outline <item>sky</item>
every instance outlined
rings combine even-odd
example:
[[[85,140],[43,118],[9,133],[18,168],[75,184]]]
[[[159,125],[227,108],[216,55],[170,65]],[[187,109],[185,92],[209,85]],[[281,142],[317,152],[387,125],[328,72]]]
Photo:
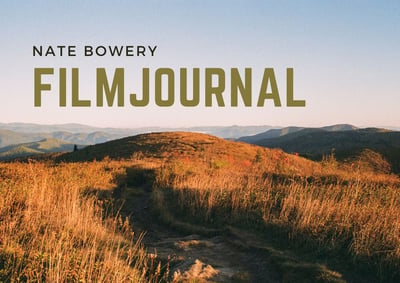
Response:
[[[0,123],[20,122],[49,124],[78,123],[104,127],[181,127],[219,125],[225,126],[232,125],[319,126],[348,123],[358,126],[400,126],[400,70],[400,1],[353,1],[301,0],[285,1],[207,0],[93,1],[65,1],[50,0],[46,1],[0,1],[0,76],[1,84]],[[96,107],[96,68],[106,68],[110,82],[115,68],[125,68],[125,107]],[[245,67],[252,68],[252,89],[253,105],[245,108],[240,100],[238,107],[230,107],[230,68],[238,68],[243,76]],[[83,56],[82,48],[86,45],[98,46],[131,45],[157,46],[154,56],[137,57]],[[221,68],[225,70],[227,87],[224,93],[225,107],[218,107],[215,100],[212,107],[205,107],[204,80],[204,68]],[[175,74],[175,104],[169,108],[155,105],[154,76],[157,68],[172,68]],[[179,102],[179,68],[188,68],[190,86],[192,68],[200,68],[200,104],[196,107],[183,107]],[[256,106],[264,68],[273,68],[283,107],[275,107],[271,99],[262,107]],[[34,107],[34,68],[55,68],[54,76],[43,76],[43,82],[52,84],[52,90],[42,94],[42,107]],[[132,107],[129,103],[129,93],[141,94],[142,68],[150,68],[150,104],[145,107]],[[33,46],[41,46],[76,45],[77,56],[33,56]],[[79,96],[91,100],[92,107],[71,107],[71,68],[79,68]],[[286,107],[286,68],[294,68],[294,98],[306,100],[306,107]],[[67,68],[67,107],[58,107],[59,68]],[[166,89],[164,84],[163,93],[165,98]]]

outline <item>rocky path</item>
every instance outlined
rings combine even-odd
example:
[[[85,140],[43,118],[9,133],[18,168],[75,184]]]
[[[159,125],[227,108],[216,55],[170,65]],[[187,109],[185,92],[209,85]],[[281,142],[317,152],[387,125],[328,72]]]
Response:
[[[294,255],[289,250],[276,250],[265,239],[248,231],[232,227],[224,227],[224,230],[209,233],[209,228],[196,226],[197,233],[190,232],[163,224],[153,214],[151,210],[151,201],[152,187],[147,185],[139,185],[125,188],[120,197],[124,202],[122,213],[130,216],[133,228],[136,234],[145,233],[142,241],[148,253],[153,254],[164,264],[169,263],[171,279],[179,279],[184,282],[195,279],[199,282],[272,282],[335,282],[339,283],[348,282],[370,282],[356,278],[357,280],[344,280],[341,274],[328,268],[325,264],[311,262]]]
[[[126,200],[125,211],[130,211],[133,228],[137,234],[145,233],[144,237],[142,241],[148,253],[156,255],[161,261],[170,263],[170,274],[171,278],[178,278],[184,281],[195,278],[204,282],[280,282],[279,277],[271,268],[268,256],[259,252],[252,250],[242,239],[223,233],[211,236],[207,236],[202,234],[196,234],[186,233],[161,223],[154,218],[151,212],[150,202],[151,188],[144,186],[127,188],[123,196]]]

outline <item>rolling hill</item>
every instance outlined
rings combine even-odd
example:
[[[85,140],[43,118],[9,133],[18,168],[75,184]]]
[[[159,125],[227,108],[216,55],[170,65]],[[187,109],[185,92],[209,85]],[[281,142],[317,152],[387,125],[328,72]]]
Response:
[[[47,125],[20,123],[0,123],[0,151],[2,148],[2,153],[0,159],[8,159],[14,157],[18,157],[43,153],[43,150],[37,150],[35,143],[45,140],[49,140],[56,139],[63,143],[68,144],[90,145],[97,144],[143,133],[155,131],[159,131],[162,129],[156,127],[131,129],[107,128],[100,128],[77,124],[51,125]],[[242,135],[252,134],[260,132],[270,128],[270,126],[212,126],[208,127],[194,127],[185,129],[192,132],[208,133],[226,138],[236,138]],[[51,152],[58,151],[58,147],[63,152],[64,148],[56,146]],[[165,128],[166,133],[174,130],[171,128]]]
[[[0,160],[6,160],[15,158],[31,156],[45,153],[58,152],[73,151],[74,147],[74,143],[68,143],[56,139],[50,138],[49,139],[45,139],[35,142],[24,143],[16,145],[12,145],[0,148]]]
[[[137,135],[87,147],[81,150],[57,156],[57,161],[93,161],[84,164],[101,164],[103,159],[108,169],[118,162],[127,164],[126,174],[119,178],[127,183],[119,186],[115,195],[127,205],[126,214],[139,215],[136,221],[148,228],[149,223],[160,221],[171,227],[192,233],[229,233],[231,239],[243,234],[243,230],[235,234],[225,225],[245,228],[247,242],[243,249],[248,249],[249,238],[253,239],[262,231],[272,234],[253,241],[252,251],[260,251],[260,243],[268,243],[268,237],[275,239],[286,239],[286,234],[297,235],[300,244],[308,241],[305,248],[312,252],[316,246],[320,247],[338,235],[339,241],[335,242],[337,252],[345,251],[347,257],[349,253],[348,246],[358,241],[358,234],[352,231],[358,231],[367,225],[374,227],[386,216],[381,214],[374,223],[359,221],[360,215],[370,219],[370,208],[382,199],[375,200],[371,195],[380,198],[389,187],[391,182],[382,183],[375,172],[348,173],[344,168],[329,167],[276,149],[265,148],[254,145],[226,140],[205,134],[182,132],[164,132]],[[374,129],[347,131],[329,132],[319,129],[305,129],[279,138],[289,140],[299,138],[307,149],[310,142],[323,142],[317,149],[324,151],[330,148],[326,143],[330,140],[347,148],[355,141],[371,142],[371,136],[378,133],[385,134],[375,142],[387,146],[384,141],[395,141],[397,136],[385,137],[392,132]],[[315,281],[318,275],[310,275],[306,271],[304,277],[314,276],[312,282],[348,282],[338,280]],[[292,264],[298,267],[293,273],[301,277],[305,265]],[[129,186],[146,186],[154,186],[135,193]],[[332,251],[328,245],[323,261],[330,260],[332,256]],[[290,264],[281,255],[278,261],[284,262],[284,271]],[[159,218],[143,218],[147,210]],[[337,266],[343,274],[349,273],[342,266]],[[135,163],[148,165],[144,171]],[[307,282],[296,278],[287,282]],[[145,209],[141,210],[136,208],[146,202]],[[365,193],[365,198],[358,195],[360,191]],[[379,175],[383,178],[393,178],[388,175]],[[289,245],[283,240],[285,250]],[[326,137],[314,135],[330,134]],[[355,235],[354,239],[344,235]],[[393,187],[393,192],[397,192],[397,187]],[[148,245],[155,244],[149,240]],[[158,245],[157,250],[163,250]],[[158,230],[157,235],[163,234]],[[340,254],[342,262],[344,256]]]
[[[313,162],[303,158],[285,153],[281,150],[271,149],[245,143],[227,140],[206,134],[187,132],[162,132],[158,133],[143,134],[111,141],[105,143],[88,146],[76,152],[69,152],[56,157],[56,161],[83,161],[102,160],[107,157],[111,159],[128,159],[132,157],[139,156],[143,158],[153,158],[161,160],[181,160],[195,164],[215,167],[242,166],[246,167],[258,162],[271,160],[268,165],[275,166],[284,161],[286,165],[294,170],[307,171]]]
[[[258,126],[200,127],[186,128],[190,131],[204,133],[231,139],[242,134],[251,134],[261,132],[255,135],[243,136],[237,141],[273,148],[280,148],[288,153],[295,152],[305,157],[315,160],[321,160],[322,156],[329,154],[334,150],[336,157],[340,160],[357,156],[364,149],[370,149],[383,155],[390,163],[394,172],[400,172],[400,149],[398,132],[375,128],[361,129],[349,124],[340,124],[317,128],[289,127],[277,129],[267,126]],[[98,147],[88,147],[85,151],[85,157],[79,152],[79,159],[105,158],[104,156],[117,157],[112,149],[116,147],[123,157],[128,157],[137,151],[149,152],[147,147],[154,149],[155,145],[146,144],[145,139],[152,140],[153,134],[143,134],[132,137],[138,131],[161,129],[157,128],[124,129],[108,128],[103,129],[77,124],[55,125],[43,125],[16,123],[11,124],[0,124],[0,139],[1,159],[10,158],[14,156],[25,156],[45,152],[28,143],[36,143],[46,139],[50,140],[56,139],[63,143],[84,145],[103,144]],[[161,139],[157,145],[164,149],[168,148],[170,142],[166,136],[168,132],[175,135],[171,128],[157,137]],[[64,151],[63,147],[55,146],[51,152],[58,151]],[[196,148],[204,148],[206,142]],[[71,151],[71,146],[66,146],[67,151]],[[121,138],[128,143],[121,143]],[[159,144],[164,140],[164,145]],[[114,140],[114,142],[102,144]],[[175,150],[183,150],[179,148]],[[51,132],[47,131],[58,130]]]
[[[0,148],[5,146],[18,144],[36,141],[38,141],[44,138],[40,135],[36,134],[25,133],[21,133],[15,132],[10,130],[0,129]]]
[[[357,129],[355,126],[347,124],[338,124],[334,125],[317,128],[293,127],[287,127],[279,129],[271,129],[267,131],[255,135],[249,136],[243,136],[237,140],[249,143],[256,144],[260,141],[267,139],[279,137],[283,136],[304,130],[311,131],[326,131],[330,132],[341,131],[349,131]]]
[[[271,148],[280,148],[285,151],[291,153],[295,152],[301,155],[314,160],[321,160],[323,156],[329,154],[334,151],[336,157],[340,160],[353,157],[360,153],[363,149],[369,149],[379,153],[390,162],[393,172],[400,173],[400,132],[396,132],[382,129],[372,128],[360,129],[342,131],[328,131],[321,129],[304,129],[281,136],[261,139],[250,142],[258,145]]]
[[[103,132],[95,132],[87,133],[83,132],[79,133],[74,133],[63,131],[35,133],[37,132],[17,132],[9,130],[0,129],[0,148],[12,145],[34,142],[40,141],[44,139],[56,139],[68,143],[86,145],[100,143],[110,140],[120,138],[126,135],[120,135]]]
[[[89,146],[74,152],[52,155],[44,162],[20,163],[0,163],[0,179],[9,190],[8,200],[11,213],[4,214],[14,217],[15,205],[23,220],[28,214],[39,218],[36,226],[26,221],[30,228],[42,225],[52,232],[56,223],[65,230],[60,230],[60,235],[74,233],[66,246],[75,252],[77,239],[84,243],[78,247],[87,247],[88,239],[76,222],[69,222],[70,216],[81,225],[97,221],[81,221],[94,212],[85,200],[99,204],[99,215],[110,207],[116,208],[119,217],[113,217],[120,226],[110,226],[114,232],[121,230],[125,234],[117,236],[121,239],[146,232],[143,243],[150,251],[157,250],[157,260],[168,263],[168,271],[184,279],[188,270],[211,270],[215,280],[206,282],[264,282],[266,278],[278,278],[274,282],[397,282],[399,253],[393,253],[380,257],[380,251],[399,248],[400,240],[392,235],[398,235],[399,189],[399,177],[382,171],[351,171],[348,163],[335,166],[316,162],[275,149],[234,141],[225,140],[208,134],[184,132],[163,132],[138,135]],[[304,129],[281,137],[289,140],[324,133],[340,135],[359,133],[367,135],[358,139],[370,141],[369,133],[393,134],[393,132],[374,129],[332,132]],[[61,151],[64,145],[56,140],[47,140],[7,148],[17,154],[20,150],[35,153],[57,148]],[[31,248],[31,242],[39,244],[32,249],[40,251],[41,243],[49,241],[47,236],[54,238],[53,234],[39,233],[39,241],[28,241],[24,232],[16,239]],[[34,190],[25,204],[16,206],[14,197],[15,188]],[[70,205],[64,203],[71,193],[78,198]],[[24,231],[25,226],[19,226],[4,237]],[[62,250],[61,259],[70,254],[75,261],[76,253]],[[89,212],[75,208],[81,203],[90,208]],[[12,187],[8,183],[10,176],[20,182]],[[82,261],[80,256],[71,268],[75,276],[75,268]],[[49,218],[41,215],[51,215],[56,222],[42,223]],[[384,137],[377,140],[378,144],[390,145]],[[25,261],[27,265],[36,259],[36,252],[32,252],[33,257]],[[9,262],[15,262],[15,253],[10,253]],[[105,247],[104,243],[96,243],[96,247]],[[70,209],[83,214],[70,214]],[[78,186],[74,191],[69,189],[71,185]],[[44,201],[36,196],[50,197]],[[387,139],[394,142],[398,135]],[[40,260],[37,270],[44,266]],[[118,248],[125,242],[117,241]],[[33,200],[37,200],[37,206],[32,206]],[[338,141],[347,140],[339,135]],[[135,230],[126,229],[132,224]],[[385,263],[388,269],[380,269]],[[349,143],[357,137],[351,136]],[[52,158],[59,162],[48,162]],[[37,207],[43,209],[37,213]],[[20,259],[26,254],[20,253]]]
[[[101,144],[91,145],[77,152],[67,153],[58,158],[75,161],[92,160],[94,159],[101,160],[107,156],[112,159],[130,158],[133,154],[138,153],[142,154],[147,157],[164,158],[170,157],[175,155],[186,156],[190,156],[209,155],[215,158],[227,155],[243,158],[256,154],[257,149],[263,149],[257,146],[225,140],[208,134],[185,132],[162,132],[158,133],[143,134],[110,141]]]
[[[20,134],[27,138],[31,138],[31,140],[24,139],[23,142],[36,141],[32,139],[40,135],[40,139],[52,137],[60,139],[68,137],[64,140],[82,144],[93,144],[119,138],[145,133],[155,132],[176,131],[201,132],[224,138],[238,138],[242,136],[253,135],[276,127],[266,125],[260,126],[239,126],[235,125],[231,126],[210,126],[188,127],[169,128],[165,127],[150,127],[128,128],[113,128],[109,127],[105,128],[95,127],[79,124],[42,125],[41,124],[19,123],[0,123],[0,131],[6,130],[9,136],[14,131],[13,135]],[[94,139],[90,136],[94,134],[100,137]],[[10,142],[7,145],[16,143]],[[63,137],[59,138],[62,133]],[[1,131],[0,133],[0,141],[1,139]],[[2,134],[6,135],[6,131]]]

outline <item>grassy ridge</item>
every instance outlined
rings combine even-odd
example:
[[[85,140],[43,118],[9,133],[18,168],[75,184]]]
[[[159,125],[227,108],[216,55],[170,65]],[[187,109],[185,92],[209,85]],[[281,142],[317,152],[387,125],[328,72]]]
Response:
[[[349,163],[339,163],[333,156],[329,156],[319,163],[312,162],[297,156],[286,154],[278,150],[261,149],[257,147],[246,148],[243,144],[220,141],[218,145],[202,148],[196,148],[194,152],[189,148],[175,157],[169,157],[160,169],[155,183],[159,190],[154,190],[154,202],[165,220],[180,219],[192,223],[198,223],[221,228],[227,225],[238,225],[265,232],[272,228],[278,231],[280,236],[285,235],[286,241],[298,243],[309,250],[319,250],[327,256],[334,253],[339,257],[350,257],[357,263],[365,263],[370,266],[375,266],[379,279],[389,281],[399,277],[400,257],[400,189],[400,181],[398,177],[388,173],[388,163],[377,153],[366,151],[358,158]],[[181,143],[185,144],[187,140],[181,136]]]
[[[360,129],[349,131],[324,131],[320,129],[306,129],[302,130],[282,136],[257,140],[250,140],[251,143],[272,148],[280,148],[288,152],[296,152],[314,160],[321,160],[323,156],[330,153],[334,150],[336,155],[340,160],[344,160],[357,154],[365,149],[369,149],[379,153],[390,163],[394,172],[400,173],[400,132],[391,131],[382,129],[368,128],[366,129]]]
[[[329,261],[332,256],[361,267],[371,267],[377,279],[386,282],[399,280],[400,254],[400,178],[390,173],[388,163],[377,153],[366,151],[358,158],[345,163],[338,162],[333,155],[325,157],[322,162],[315,162],[277,150],[222,140],[208,135],[178,132],[141,135],[86,148],[77,152],[56,156],[58,161],[80,161],[75,163],[48,164],[44,162],[0,164],[0,278],[5,281],[15,280],[50,281],[157,281],[160,277],[160,270],[149,265],[149,258],[133,239],[129,223],[120,217],[105,213],[105,205],[89,191],[105,191],[151,181],[141,172],[150,167],[155,176],[152,193],[153,205],[151,209],[158,214],[161,220],[170,224],[185,223],[204,231],[223,231],[232,227],[246,230],[251,235],[258,235],[266,241],[277,241],[289,247],[294,246],[305,252]],[[344,282],[328,279],[319,282]]]

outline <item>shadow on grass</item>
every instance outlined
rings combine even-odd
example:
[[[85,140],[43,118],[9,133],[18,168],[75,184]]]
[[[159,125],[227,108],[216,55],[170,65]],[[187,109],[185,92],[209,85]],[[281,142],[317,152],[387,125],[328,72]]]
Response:
[[[149,205],[152,188],[155,176],[155,171],[151,169],[145,169],[138,166],[131,167],[126,167],[123,172],[114,176],[115,188],[108,190],[89,189],[83,193],[90,195],[95,195],[102,206],[104,218],[110,215],[114,215],[114,221],[118,221],[121,232],[126,232],[125,228],[129,227],[131,234],[138,243],[143,247],[143,242],[147,229],[146,224],[153,220],[153,216],[149,212]],[[146,279],[150,282],[169,282],[169,261],[149,255],[146,260]]]
[[[385,266],[374,264],[371,259],[352,256],[349,251],[351,240],[350,236],[333,245],[319,240],[305,231],[293,231],[283,223],[266,222],[260,214],[255,211],[235,210],[229,205],[229,201],[224,202],[221,206],[215,206],[211,208],[194,207],[186,204],[182,199],[182,193],[187,195],[183,198],[190,203],[190,198],[195,199],[198,189],[175,190],[170,188],[154,188],[152,195],[153,210],[156,210],[159,220],[178,230],[188,233],[202,234],[206,236],[223,235],[228,242],[245,252],[257,254],[259,258],[267,259],[281,277],[281,282],[400,282],[400,274],[398,270],[390,266]],[[276,175],[277,180],[284,177]]]
[[[127,167],[124,173],[116,176],[117,187],[108,194],[100,191],[96,194],[106,194],[99,198],[110,200],[113,212],[130,219],[135,215],[133,224],[137,223],[142,231],[146,231],[150,224],[157,222],[168,229],[172,229],[188,234],[197,234],[206,237],[221,236],[239,252],[248,255],[248,259],[255,259],[261,262],[267,261],[275,271],[279,274],[281,282],[400,282],[399,271],[387,266],[379,266],[372,264],[369,259],[351,257],[349,250],[351,238],[345,239],[333,247],[329,246],[314,238],[305,231],[296,231],[295,235],[286,225],[278,223],[267,222],[256,211],[234,210],[228,205],[223,205],[207,210],[201,207],[191,207],[180,201],[182,190],[154,187],[154,183],[157,172],[152,169],[144,169],[139,166]],[[198,189],[185,189],[186,200],[197,193]],[[288,176],[272,176],[276,182],[281,182]],[[320,181],[336,183],[337,179]],[[167,265],[163,265],[163,272],[167,271]],[[105,209],[110,209],[109,202]],[[313,179],[306,182],[317,182]]]

